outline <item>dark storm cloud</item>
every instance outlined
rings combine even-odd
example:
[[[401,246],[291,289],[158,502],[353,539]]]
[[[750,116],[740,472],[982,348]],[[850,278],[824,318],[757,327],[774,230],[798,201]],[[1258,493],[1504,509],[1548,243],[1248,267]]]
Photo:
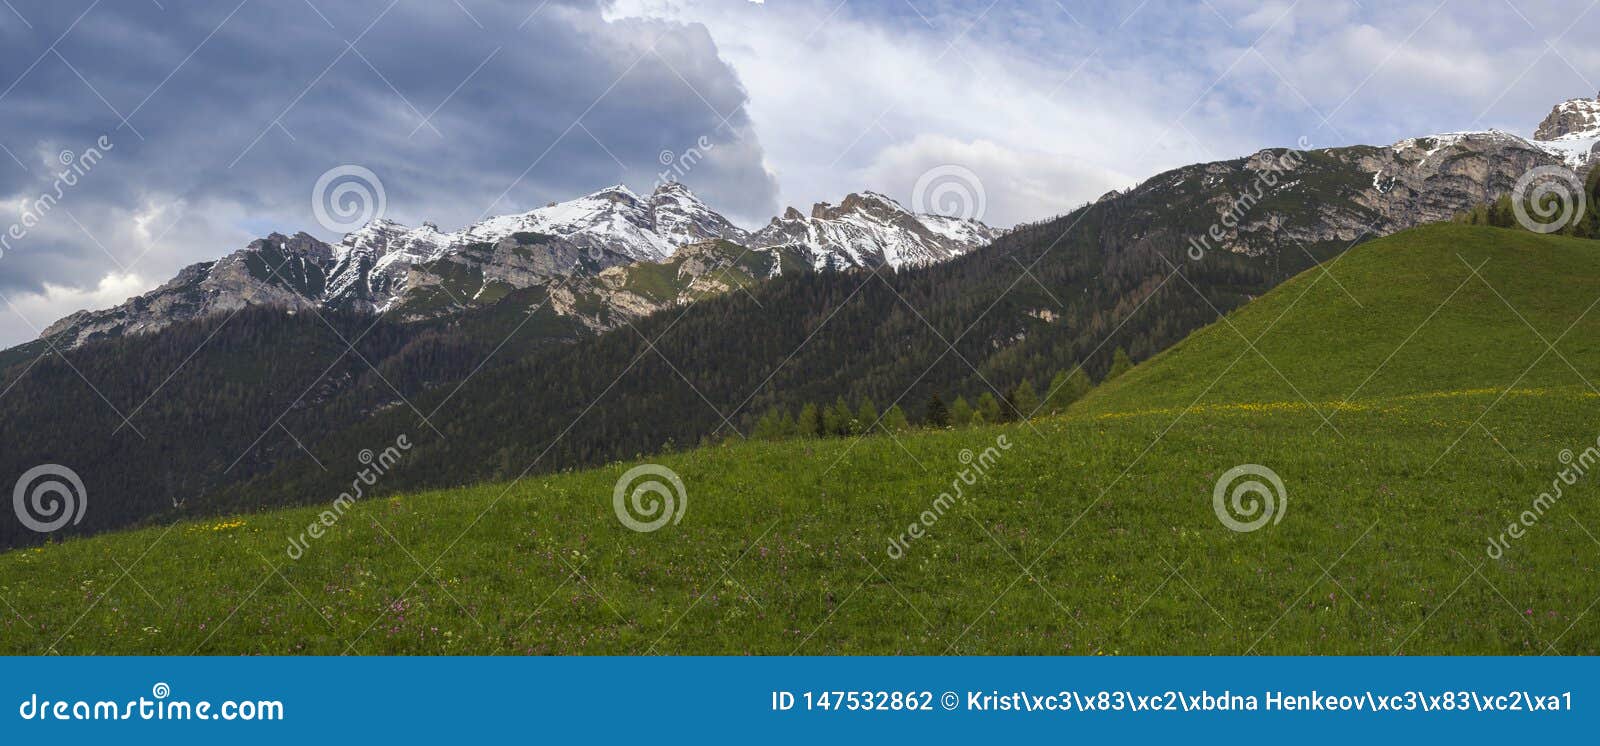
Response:
[[[746,93],[703,28],[661,21],[605,21],[596,2],[370,1],[91,2],[87,0],[11,0],[0,16],[0,146],[0,233],[43,193],[54,194],[63,151],[82,153],[104,135],[112,145],[93,169],[62,189],[60,201],[0,257],[0,293],[37,293],[46,284],[89,288],[110,272],[132,273],[157,282],[185,263],[213,258],[268,230],[306,230],[333,239],[313,218],[310,191],[322,172],[342,164],[359,164],[378,174],[387,193],[388,216],[403,222],[435,221],[448,230],[491,214],[519,211],[617,183],[647,190],[656,179],[662,151],[682,152],[704,139],[714,146],[684,179],[712,204],[738,218],[756,221],[774,212],[776,189],[745,113]]]

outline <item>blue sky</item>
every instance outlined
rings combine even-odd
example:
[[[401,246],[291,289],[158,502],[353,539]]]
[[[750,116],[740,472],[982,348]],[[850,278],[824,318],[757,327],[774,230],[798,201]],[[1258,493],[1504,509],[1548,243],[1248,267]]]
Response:
[[[1600,91],[1600,24],[1595,2],[1150,2],[858,0],[554,0],[516,3],[491,0],[5,0],[0,19],[0,223],[11,223],[55,181],[64,151],[82,153],[104,135],[115,146],[0,257],[0,344],[16,344],[69,311],[109,305],[154,287],[189,263],[216,258],[273,229],[338,239],[313,217],[311,191],[320,174],[347,163],[369,168],[383,183],[388,218],[455,228],[486,215],[520,211],[620,182],[647,191],[666,162],[694,148],[704,156],[680,179],[739,222],[755,226],[782,210],[873,188],[909,203],[918,176],[947,163],[971,169],[985,191],[986,221],[1000,225],[1044,218],[1174,166],[1240,156],[1267,146],[1383,143],[1430,132],[1496,127],[1527,135],[1555,102]]]

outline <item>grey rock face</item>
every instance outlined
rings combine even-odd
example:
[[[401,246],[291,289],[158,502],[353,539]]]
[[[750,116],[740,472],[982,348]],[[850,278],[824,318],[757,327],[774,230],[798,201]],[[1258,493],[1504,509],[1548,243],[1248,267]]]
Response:
[[[807,216],[792,207],[750,237],[751,245],[760,248],[802,248],[809,253],[814,267],[893,267],[922,266],[951,258],[992,241],[1003,233],[978,221],[912,212],[892,199],[873,192],[849,194],[841,204],[817,203]]]
[[[158,331],[178,322],[236,310],[249,305],[275,306],[290,309],[315,308],[326,286],[326,269],[332,258],[332,248],[305,233],[293,236],[271,235],[217,261],[191,265],[163,286],[111,309],[75,313],[47,327],[41,335],[59,348],[68,349],[99,339]]]
[[[1519,178],[1534,167],[1564,164],[1563,155],[1512,134],[1491,131],[1450,134],[1408,139],[1387,147],[1359,146],[1305,151],[1271,149],[1241,159],[1184,167],[1157,176],[1125,193],[1101,199],[1134,210],[1164,210],[1195,215],[1188,236],[1135,236],[1136,239],[1189,244],[1191,256],[1219,250],[1257,256],[1384,235],[1421,224],[1448,220],[1461,212],[1509,193]]]
[[[111,336],[158,331],[174,323],[253,305],[299,308],[335,308],[388,313],[408,322],[432,319],[495,301],[517,290],[574,280],[561,297],[571,297],[570,312],[598,330],[682,300],[681,295],[731,289],[726,283],[706,278],[716,269],[706,258],[741,266],[742,277],[807,266],[830,254],[848,258],[840,265],[922,263],[947,258],[988,242],[998,233],[978,223],[914,214],[878,194],[853,195],[818,219],[801,218],[793,242],[781,236],[757,247],[750,234],[704,204],[684,185],[668,182],[643,199],[621,185],[521,214],[492,218],[449,234],[428,223],[414,229],[385,219],[374,220],[333,247],[303,233],[288,238],[276,233],[216,262],[193,265],[163,286],[112,309],[76,313],[52,325],[43,334],[65,349]],[[647,274],[656,293],[639,293],[625,286]],[[660,270],[646,265],[671,264],[672,278],[662,284]],[[738,246],[739,260],[724,256],[727,246]]]
[[[1536,140],[1550,141],[1600,136],[1600,95],[1593,99],[1572,99],[1557,105],[1540,124],[1533,135]]]

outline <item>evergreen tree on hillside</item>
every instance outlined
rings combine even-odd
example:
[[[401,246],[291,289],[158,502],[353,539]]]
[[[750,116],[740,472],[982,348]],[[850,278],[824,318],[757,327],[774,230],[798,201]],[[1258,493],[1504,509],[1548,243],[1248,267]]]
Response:
[[[1106,376],[1107,381],[1114,379],[1125,373],[1133,367],[1133,363],[1124,349],[1119,347],[1114,354],[1112,365]]]
[[[1078,367],[1068,378],[1067,390],[1069,398],[1068,403],[1074,403],[1084,397],[1094,388],[1095,384],[1084,368]]]
[[[1576,221],[1572,232],[1574,236],[1591,239],[1600,239],[1600,168],[1592,168],[1587,178],[1587,200],[1584,206],[1585,212],[1581,220]]]
[[[883,428],[892,433],[899,433],[904,432],[909,429],[909,423],[906,415],[903,409],[896,403],[884,414],[882,424]]]
[[[1495,227],[1513,228],[1518,226],[1512,201],[1509,196],[1503,196],[1488,207],[1488,224]]]
[[[1046,393],[1046,411],[1053,414],[1061,413],[1072,401],[1065,399],[1066,390],[1069,379],[1066,371],[1058,371],[1052,378]]]
[[[950,423],[949,413],[944,403],[936,392],[930,398],[925,409],[924,423],[931,427],[947,427]]]
[[[1587,177],[1581,195],[1569,195],[1565,186],[1545,194],[1536,202],[1532,195],[1523,206],[1524,211],[1536,221],[1558,221],[1564,216],[1569,218],[1567,223],[1557,226],[1555,233],[1590,239],[1600,238],[1600,169],[1592,169]],[[1516,205],[1508,194],[1488,204],[1481,204],[1456,216],[1453,222],[1494,227],[1526,230],[1516,215]]]
[[[862,433],[869,433],[878,425],[879,414],[871,398],[866,398],[860,406],[855,416],[858,431]]]
[[[823,437],[825,433],[823,420],[817,404],[811,403],[806,403],[799,414],[797,423],[798,435],[807,438]]]
[[[982,418],[980,424],[995,424],[1003,421],[1003,414],[998,400],[991,392],[985,392],[978,398],[976,415]]]
[[[1020,420],[1026,420],[1037,414],[1040,407],[1039,399],[1030,381],[1024,379],[1012,392],[1010,396],[1010,403],[1016,414],[1016,418]]]
[[[964,397],[958,396],[950,408],[949,413],[950,423],[957,427],[966,427],[972,424],[974,414],[973,410]]]
[[[783,424],[783,416],[779,408],[773,408],[761,417],[752,431],[751,437],[758,440],[778,440],[786,436]]]
[[[854,415],[844,398],[841,396],[836,399],[835,403],[826,410],[823,415],[824,429],[827,436],[847,436],[851,434],[851,424]]]

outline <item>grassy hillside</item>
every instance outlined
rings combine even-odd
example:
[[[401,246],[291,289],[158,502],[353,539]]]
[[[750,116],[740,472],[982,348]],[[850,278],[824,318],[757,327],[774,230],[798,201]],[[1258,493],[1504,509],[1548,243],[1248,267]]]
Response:
[[[1576,466],[1600,432],[1600,366],[1600,249],[1594,243],[1485,228],[1437,225],[1369,243],[1292,280],[1098,390],[1066,416],[1005,426],[841,440],[735,444],[509,483],[358,503],[296,560],[285,553],[318,510],[288,510],[79,540],[0,554],[0,653],[42,653],[538,653],[1287,654],[1600,653],[1600,520],[1594,474],[1581,475],[1494,559],[1486,546],[1559,477],[1568,450]],[[621,526],[610,503],[619,475],[645,460],[671,467],[685,482],[689,502],[681,523],[643,534]],[[1227,529],[1213,509],[1212,489],[1224,472],[1243,463],[1270,467],[1286,485],[1281,520],[1249,533]],[[887,547],[977,462],[990,463],[949,510],[895,559]],[[1176,277],[1163,293],[1195,293]],[[357,472],[355,460],[328,468]]]

